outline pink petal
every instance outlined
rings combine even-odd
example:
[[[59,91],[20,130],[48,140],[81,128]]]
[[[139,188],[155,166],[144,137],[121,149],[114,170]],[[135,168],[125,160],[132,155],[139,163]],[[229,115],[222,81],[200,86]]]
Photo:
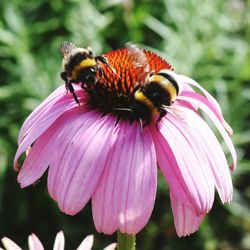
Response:
[[[57,194],[56,194],[60,180],[60,175],[62,171],[67,171],[67,167],[65,170],[61,164],[68,155],[64,153],[67,150],[72,150],[71,144],[74,145],[72,142],[74,140],[78,140],[78,137],[75,137],[80,130],[86,129],[81,126],[86,126],[88,130],[89,124],[96,122],[93,120],[95,119],[99,119],[99,114],[93,119],[93,115],[95,117],[95,113],[91,112],[87,112],[82,114],[77,113],[72,119],[65,119],[64,124],[60,130],[51,140],[56,146],[52,146],[57,149],[54,150],[53,157],[50,157],[51,166],[50,167],[48,177],[48,189],[53,199],[57,200]],[[79,156],[79,152],[75,155]]]
[[[97,230],[106,234],[111,234],[119,229],[122,233],[135,234],[139,232],[145,225],[148,221],[152,211],[155,199],[157,180],[157,169],[154,145],[152,139],[149,128],[145,128],[142,135],[140,127],[137,122],[131,125],[127,122],[120,122],[117,140],[107,161],[105,170],[92,198],[92,207],[94,222]]]
[[[8,238],[7,237],[3,237],[2,240],[3,246],[4,246],[6,250],[22,250],[18,245]]]
[[[28,238],[29,249],[32,250],[44,250],[44,248],[42,244],[35,234],[31,234]]]
[[[166,146],[166,141],[162,135],[158,134],[154,139],[155,139],[155,143],[157,159],[160,168],[169,185],[170,189],[174,188],[174,191],[177,197],[182,197],[183,202],[192,209],[196,210],[198,214],[198,212],[199,208],[195,209],[196,205],[195,201],[190,193],[191,192],[187,192],[188,188],[185,182],[182,177],[182,173],[180,171],[174,155],[171,149],[168,144]]]
[[[78,108],[75,108],[70,111],[66,112],[42,135],[38,139],[33,146],[25,160],[21,169],[18,175],[18,181],[21,185],[22,189],[23,188],[33,183],[41,177],[48,167],[51,161],[52,153],[56,153],[56,139],[60,134],[61,130],[66,126],[68,121],[73,117],[79,115]]]
[[[68,110],[75,108],[78,108],[78,112],[82,112],[85,109],[84,106],[79,107],[73,100],[72,96],[64,94],[65,95],[54,104],[48,107],[46,105],[43,110],[38,105],[38,111],[34,110],[24,123],[24,124],[20,131],[21,136],[19,142],[19,146],[15,156],[14,163],[14,167],[18,159],[23,152],[26,151],[29,146],[44,132],[64,113]]]
[[[65,240],[64,235],[62,231],[61,231],[57,234],[53,248],[53,250],[64,250],[65,242]]]
[[[53,155],[51,165],[49,169],[48,185],[49,191],[53,198],[57,200],[61,210],[68,214],[73,215],[80,211],[86,204],[89,200],[102,174],[106,161],[108,155],[112,147],[115,136],[113,132],[115,129],[115,119],[114,117],[107,115],[101,118],[99,113],[95,112],[88,112],[90,113],[79,114],[79,117],[71,122],[67,122],[67,126],[61,131],[61,136],[55,139],[55,145],[56,151]]]
[[[221,198],[222,202],[230,202],[232,199],[233,188],[230,173],[225,155],[216,137],[204,120],[199,116],[195,113],[186,109],[182,108],[183,112],[185,112],[187,119],[181,122],[175,117],[171,117],[171,121],[181,130],[185,131],[185,135],[196,145],[198,145],[199,154],[202,154],[204,159],[203,164],[204,168],[206,168],[206,171],[212,171],[212,175],[214,176],[214,182]]]
[[[198,215],[198,216],[191,210],[182,203],[180,199],[175,196],[171,191],[170,193],[171,205],[174,218],[174,222],[177,234],[180,237],[186,236],[191,234],[198,230],[198,228],[201,223],[203,219],[205,214]]]
[[[169,107],[170,111],[172,110],[175,111],[175,109],[178,110],[178,107],[185,107],[197,113],[197,114],[200,112],[198,112],[196,107],[189,102],[181,100],[176,100],[174,103],[174,105]]]
[[[84,239],[80,245],[76,250],[91,250],[92,248],[93,243],[94,239],[93,235],[90,235],[88,236]]]
[[[30,126],[30,124],[31,124],[37,120],[44,112],[61,98],[65,93],[65,86],[60,86],[53,92],[36,108],[28,117],[23,124],[20,130],[18,138],[18,143],[20,143]]]
[[[20,144],[21,141],[25,135],[29,131],[32,124],[39,124],[40,119],[46,119],[46,117],[50,112],[51,108],[53,108],[57,103],[63,101],[61,100],[66,100],[73,106],[78,106],[73,99],[71,93],[67,93],[64,85],[62,85],[59,87],[53,92],[35,109],[28,117],[23,124],[18,137],[18,143]],[[73,87],[77,90],[75,91],[80,98],[86,98],[83,91],[77,85]],[[81,91],[76,91],[79,90]]]
[[[195,86],[197,88],[202,91],[209,103],[209,106],[214,113],[221,122],[230,135],[234,134],[231,128],[228,123],[224,120],[220,107],[220,106],[214,97],[207,92],[202,86],[192,79],[186,76],[182,75],[178,75],[177,78],[180,82],[184,82],[191,85]]]
[[[230,170],[234,170],[236,166],[237,158],[236,154],[235,149],[232,142],[225,129],[224,130],[224,125],[225,124],[221,123],[221,119],[218,119],[218,112],[217,115],[216,115],[211,107],[208,102],[206,98],[196,93],[192,92],[182,92],[182,95],[178,97],[179,99],[188,101],[189,102],[195,105],[205,112],[210,118],[211,120],[219,131],[226,143],[232,156],[233,161],[233,165],[229,167],[232,169]]]
[[[173,122],[174,116],[169,113],[166,117],[162,119],[160,130],[158,131],[153,130],[156,149],[157,158],[159,166],[169,184],[170,190],[191,210],[198,215],[202,214],[210,210],[212,206],[214,198],[214,179],[210,170],[204,167],[204,163],[206,163],[206,159],[202,153],[201,155],[199,147],[186,133],[186,129],[188,129],[188,124],[184,124],[180,119],[179,123],[183,126],[178,126]]]

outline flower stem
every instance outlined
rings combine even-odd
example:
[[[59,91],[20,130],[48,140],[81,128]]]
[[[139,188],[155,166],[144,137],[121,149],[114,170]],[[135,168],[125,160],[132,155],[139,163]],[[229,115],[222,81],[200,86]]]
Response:
[[[124,233],[124,234],[119,231],[117,232],[118,242],[118,250],[135,250],[136,248],[136,237],[135,235],[131,235]]]

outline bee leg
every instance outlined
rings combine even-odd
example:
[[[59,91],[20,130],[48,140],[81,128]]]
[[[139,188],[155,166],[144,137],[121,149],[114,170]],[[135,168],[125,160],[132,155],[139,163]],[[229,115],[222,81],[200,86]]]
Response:
[[[101,56],[96,56],[95,59],[100,61],[105,64],[109,64],[108,63],[107,59],[103,56],[99,55]]]
[[[116,70],[115,69],[112,65],[108,63],[108,60],[103,56],[96,56],[95,59],[102,62],[104,64],[108,66],[113,72],[114,73],[116,74]]]
[[[107,87],[108,87],[104,80],[102,79],[103,71],[103,70],[100,66],[98,70],[99,74],[99,79],[98,80],[103,83],[104,86]]]
[[[140,125],[141,133],[143,134],[144,125],[141,118],[139,118]]]
[[[66,82],[65,85],[66,92],[67,94],[69,90],[68,85]]]
[[[101,77],[102,77],[103,73],[103,71],[102,67],[99,66],[98,71],[100,75],[98,76]]]
[[[108,87],[106,83],[102,78],[103,72],[103,70],[100,66],[99,71],[99,77],[97,78],[99,78],[97,82],[96,80],[95,84],[99,81],[102,82],[103,86],[104,85],[107,89]]]
[[[80,103],[77,96],[76,95],[74,91],[74,89],[71,82],[69,82],[65,85],[67,85],[66,89],[67,87],[70,92],[71,93],[72,93],[74,99],[79,106],[80,104]]]
[[[117,126],[120,120],[120,117],[118,116],[115,123],[115,128]]]
[[[143,123],[143,128],[150,124],[151,122],[151,118],[147,118],[144,124]]]
[[[109,112],[106,112],[106,111],[102,113],[101,118],[107,115]]]

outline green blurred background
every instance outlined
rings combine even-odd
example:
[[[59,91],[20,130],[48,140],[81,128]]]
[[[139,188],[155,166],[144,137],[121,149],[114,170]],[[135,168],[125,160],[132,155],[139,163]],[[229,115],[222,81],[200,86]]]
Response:
[[[12,163],[17,145],[16,140],[20,126],[28,115],[50,92],[63,83],[59,76],[61,68],[61,57],[57,50],[62,40],[69,40],[80,46],[91,46],[95,52],[101,53],[124,46],[126,42],[130,41],[157,52],[171,63],[178,73],[185,74],[197,80],[218,99],[226,119],[234,129],[233,140],[237,150],[239,160],[236,172],[232,174],[235,189],[233,203],[229,206],[222,206],[217,196],[213,209],[206,218],[198,232],[189,237],[179,239],[174,230],[166,183],[160,175],[156,203],[153,214],[147,226],[137,237],[137,248],[141,250],[157,249],[161,250],[176,249],[250,249],[250,123],[249,99],[250,95],[250,0],[219,1],[215,0],[160,0],[156,1],[144,0],[139,1],[105,0],[99,1],[81,0],[33,0],[1,0],[0,5],[0,173],[0,237],[7,235],[27,250],[27,235],[33,232],[37,234],[47,249],[52,249],[54,238],[58,230],[63,230],[66,238],[66,249],[75,249],[86,235],[95,234],[94,249],[99,249],[116,240],[116,236],[106,236],[95,232],[91,215],[91,206],[89,205],[77,216],[72,217],[62,214],[55,203],[48,195],[45,176],[34,186],[21,190],[16,181],[17,173],[12,170]]]

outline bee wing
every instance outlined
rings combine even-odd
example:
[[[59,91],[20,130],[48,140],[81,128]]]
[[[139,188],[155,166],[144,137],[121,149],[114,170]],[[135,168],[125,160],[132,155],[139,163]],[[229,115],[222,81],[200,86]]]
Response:
[[[130,43],[126,43],[126,47],[128,50],[128,54],[132,62],[134,68],[136,69],[140,68],[141,72],[138,76],[138,80],[137,78],[138,83],[143,85],[148,77],[150,73],[149,74],[150,69],[148,61],[146,56],[143,50],[139,48],[134,44]]]
[[[63,57],[67,57],[71,52],[72,50],[78,48],[71,42],[66,41],[62,42],[62,43],[59,49],[60,52]]]
[[[146,56],[142,49],[138,48],[135,44],[130,43],[126,43],[126,48],[128,49],[128,53],[132,60],[135,67],[141,67],[143,68],[148,66],[148,61]]]

